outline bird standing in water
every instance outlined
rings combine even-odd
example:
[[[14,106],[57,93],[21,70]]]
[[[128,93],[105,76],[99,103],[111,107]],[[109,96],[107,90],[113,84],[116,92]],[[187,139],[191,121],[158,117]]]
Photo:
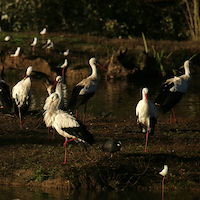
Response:
[[[79,106],[85,104],[85,106],[83,118],[83,123],[85,123],[85,119],[87,103],[90,98],[94,95],[98,87],[98,76],[97,65],[107,71],[103,66],[99,64],[96,58],[91,58],[89,61],[89,63],[92,69],[92,74],[88,77],[84,79],[75,86],[72,92],[72,94],[68,105],[67,110],[71,110],[76,109],[76,119],[78,116],[78,110]]]
[[[16,62],[18,61],[16,60],[19,55],[20,51],[21,48],[19,47],[18,46],[14,54],[11,54],[11,57],[14,57],[14,65],[16,69],[17,67]]]
[[[16,114],[20,115],[19,116],[20,122],[20,127],[22,130],[22,118],[24,115],[28,110],[30,105],[31,95],[31,74],[33,70],[32,66],[29,66],[26,71],[26,76],[20,81],[12,88],[12,97],[14,100],[14,106]]]
[[[155,126],[156,122],[157,124],[157,113],[155,105],[147,98],[148,92],[149,91],[146,87],[142,89],[142,98],[138,103],[136,107],[136,112],[137,122],[139,123],[141,130],[141,132],[146,133],[145,151],[146,152],[148,138],[149,134],[153,135],[154,134]]]
[[[191,78],[190,67],[192,66],[192,62],[188,60],[187,59],[184,63],[184,66],[185,74],[182,75],[177,77],[177,76],[172,77],[174,78],[167,79],[161,87],[158,95],[156,99],[155,100],[155,105],[158,105],[160,110],[164,114],[170,110],[171,109],[175,119],[175,123],[179,122],[178,121],[175,115],[174,109],[173,109],[176,104],[180,101],[185,94],[188,88],[189,83]],[[172,123],[172,114],[170,114],[170,123]]]
[[[164,183],[165,177],[169,172],[168,165],[164,165],[164,169],[158,173],[163,176],[162,183],[162,199],[164,199]]]

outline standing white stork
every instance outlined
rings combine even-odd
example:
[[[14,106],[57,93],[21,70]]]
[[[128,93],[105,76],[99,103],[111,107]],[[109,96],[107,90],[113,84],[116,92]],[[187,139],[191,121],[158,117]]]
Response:
[[[136,112],[137,122],[139,123],[141,130],[141,132],[146,133],[145,151],[146,152],[148,137],[149,134],[153,135],[154,134],[155,126],[156,122],[157,124],[157,113],[155,105],[147,98],[148,92],[148,87],[147,89],[146,87],[142,89],[142,98],[138,103],[136,107]]]
[[[174,116],[176,124],[178,121],[175,115],[173,108],[182,98],[185,94],[187,90],[191,77],[190,68],[192,66],[192,62],[188,60],[187,59],[184,63],[184,66],[185,74],[182,75],[177,77],[177,76],[172,77],[174,78],[167,79],[161,87],[158,95],[155,101],[155,104],[158,105],[163,114],[164,114],[171,109]],[[170,123],[172,123],[172,114],[170,114]]]
[[[85,118],[87,103],[90,98],[94,95],[97,89],[98,85],[98,76],[97,65],[107,71],[103,66],[98,63],[97,59],[93,57],[89,61],[89,63],[92,69],[92,74],[88,77],[84,79],[75,86],[72,92],[72,94],[68,105],[67,110],[71,110],[76,109],[76,119],[78,116],[78,110],[79,106],[85,104],[85,106],[83,118],[83,123],[85,123]]]
[[[34,52],[36,44],[37,44],[37,37],[34,37],[32,44],[31,42],[32,50]]]
[[[64,107],[64,97],[62,89],[62,84],[63,80],[61,76],[57,76],[56,79],[55,83],[52,85],[50,91],[48,91],[49,95],[49,97],[46,98],[45,104],[43,108],[45,110],[47,110],[48,109],[51,102],[51,98],[50,95],[52,94],[52,91],[55,86],[56,88],[54,93],[57,93],[59,97],[59,101],[57,105],[58,110],[59,109],[62,109],[63,111]],[[50,127],[52,127],[52,123],[47,123],[46,125],[48,128],[48,140],[50,140]],[[54,128],[53,131],[53,139],[54,141],[55,132]]]
[[[14,54],[11,54],[11,57],[14,57],[14,61],[15,69],[17,67],[16,64],[16,60],[19,55],[20,51],[21,48],[19,47],[18,46]]]
[[[163,176],[162,183],[162,199],[164,199],[164,183],[165,177],[169,172],[168,165],[164,165],[164,169],[158,173]]]
[[[94,143],[94,138],[92,134],[86,129],[86,127],[73,116],[65,111],[61,110],[58,109],[58,105],[60,100],[58,94],[54,93],[50,95],[49,100],[50,98],[50,103],[47,110],[44,113],[44,120],[47,125],[50,121],[50,125],[51,123],[53,128],[55,128],[58,133],[64,137],[65,137],[64,148],[65,146],[65,154],[64,165],[67,161],[67,143],[73,140],[86,150],[89,147]]]
[[[44,37],[47,31],[46,27],[45,29],[44,27],[42,31],[40,31],[40,35],[42,35],[42,43],[44,43]]]
[[[16,114],[20,115],[19,116],[20,122],[20,128],[22,128],[22,124],[21,120],[23,115],[28,111],[30,103],[31,97],[31,77],[30,77],[33,70],[32,66],[29,66],[26,71],[26,76],[20,81],[12,88],[12,97],[14,100],[14,105]]]

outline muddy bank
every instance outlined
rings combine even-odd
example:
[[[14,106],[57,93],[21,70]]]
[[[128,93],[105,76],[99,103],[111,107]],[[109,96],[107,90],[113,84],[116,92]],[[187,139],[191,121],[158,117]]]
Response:
[[[83,151],[80,147],[73,143],[68,145],[68,163],[64,165],[62,164],[64,157],[64,148],[63,146],[64,138],[56,134],[55,141],[47,141],[47,129],[44,124],[41,112],[30,112],[28,116],[23,119],[23,130],[20,131],[17,116],[2,114],[0,116],[1,123],[0,128],[0,184],[17,186],[18,185],[54,188],[62,188],[72,190],[76,188],[113,189],[123,189],[130,188],[154,190],[160,190],[162,177],[158,174],[165,164],[169,165],[170,172],[165,181],[165,190],[199,190],[200,186],[200,169],[199,132],[200,128],[199,123],[195,120],[190,120],[186,122],[185,119],[179,119],[179,124],[169,124],[164,121],[158,121],[155,135],[149,138],[147,153],[144,153],[144,146],[145,138],[143,134],[139,132],[139,128],[134,118],[124,119],[119,120],[114,118],[90,118],[86,123],[87,128],[95,136],[95,143],[89,151]],[[115,138],[121,140],[123,147],[121,151],[114,154],[112,158],[109,153],[101,151],[103,143],[109,138]]]

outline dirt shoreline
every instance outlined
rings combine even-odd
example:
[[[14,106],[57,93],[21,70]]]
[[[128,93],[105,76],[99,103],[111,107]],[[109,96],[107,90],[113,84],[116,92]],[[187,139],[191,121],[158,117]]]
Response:
[[[165,179],[165,190],[189,190],[200,191],[200,165],[199,136],[200,124],[194,119],[179,119],[179,124],[170,124],[160,118],[157,125],[155,135],[149,138],[147,153],[144,153],[144,135],[139,132],[139,128],[134,117],[127,119],[117,119],[113,117],[102,118],[98,117],[90,117],[86,123],[87,128],[95,137],[95,143],[89,151],[84,151],[73,143],[68,146],[68,163],[65,165],[61,164],[64,158],[64,148],[62,145],[65,139],[57,134],[56,135],[55,141],[47,141],[47,129],[44,124],[41,110],[28,113],[30,114],[23,119],[23,130],[19,130],[18,117],[1,113],[0,118],[1,122],[0,129],[0,185],[39,187],[55,188],[71,190],[77,188],[110,189],[121,189],[132,188],[154,190],[160,189],[162,176],[158,175],[164,164],[168,164],[171,173]],[[123,147],[121,151],[114,154],[115,155],[111,158],[109,153],[106,153],[101,150],[103,142],[110,138],[116,138],[121,140]]]

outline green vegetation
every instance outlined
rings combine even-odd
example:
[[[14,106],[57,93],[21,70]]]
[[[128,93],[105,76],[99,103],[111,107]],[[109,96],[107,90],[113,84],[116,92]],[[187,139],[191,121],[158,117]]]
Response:
[[[107,2],[103,2],[99,0],[94,1],[90,0],[82,0],[77,2],[64,0],[40,0],[36,1],[32,0],[22,0],[18,1],[14,0],[2,0],[0,4],[1,8],[0,15],[1,28],[5,31],[12,31],[17,32],[24,31],[29,32],[36,31],[40,31],[45,27],[47,27],[48,32],[64,32],[80,34],[87,34],[99,36],[130,38],[141,35],[143,31],[148,38],[157,39],[168,39],[179,40],[191,38],[192,39],[198,40],[200,35],[199,10],[199,0],[191,0],[171,1],[165,0],[161,1],[157,0],[138,1],[126,0],[122,2],[116,0]]]

